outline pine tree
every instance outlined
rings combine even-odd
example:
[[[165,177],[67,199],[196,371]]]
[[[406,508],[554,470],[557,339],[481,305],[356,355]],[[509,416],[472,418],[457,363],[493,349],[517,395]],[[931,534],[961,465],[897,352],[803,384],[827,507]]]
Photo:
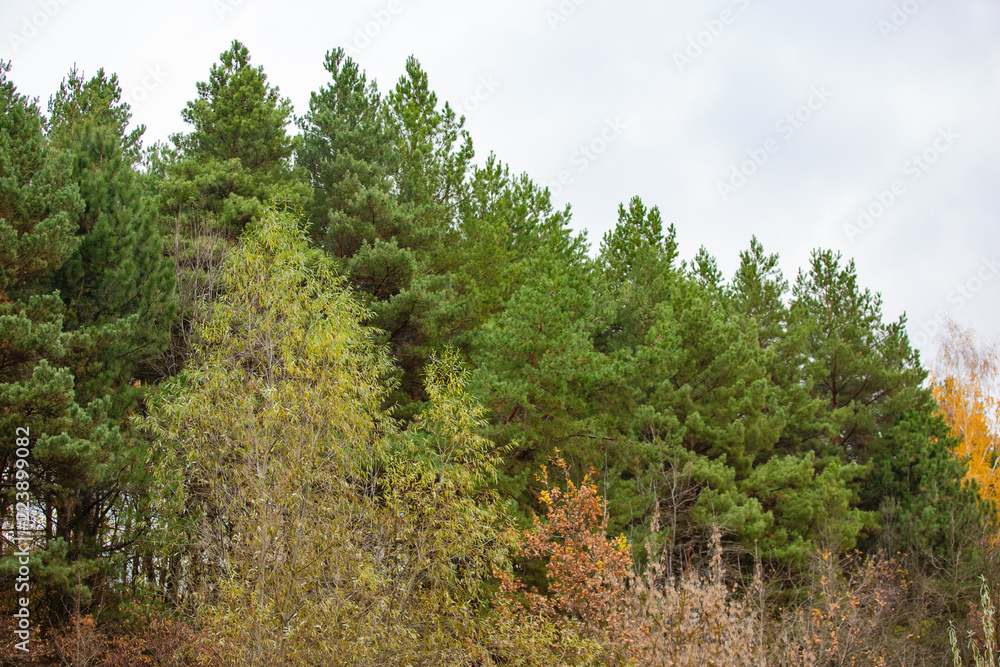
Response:
[[[613,369],[606,357],[594,349],[594,335],[608,319],[588,258],[581,254],[571,263],[542,252],[526,266],[528,278],[512,295],[502,311],[483,324],[473,336],[471,358],[475,366],[474,389],[492,415],[491,437],[500,445],[515,447],[500,483],[505,496],[517,498],[523,512],[537,508],[532,492],[533,476],[558,446],[575,471],[604,465],[606,422],[613,385]]]
[[[69,141],[74,128],[80,127],[86,122],[108,128],[120,139],[123,155],[130,166],[136,167],[142,153],[141,140],[146,128],[142,124],[127,132],[132,115],[129,105],[121,100],[122,92],[116,74],[107,75],[102,67],[91,79],[86,81],[83,73],[74,67],[67,78],[62,81],[56,94],[50,98],[48,105],[47,132],[50,140],[58,144],[62,135]]]
[[[777,254],[766,255],[763,245],[753,236],[749,249],[740,253],[740,265],[732,281],[729,293],[738,311],[753,319],[757,325],[759,344],[766,349],[783,337],[787,329],[787,308],[782,301],[788,290],[788,283],[782,274],[778,264],[779,258]]]
[[[73,173],[86,207],[77,232],[81,244],[56,275],[54,284],[61,291],[69,313],[63,326],[72,334],[71,366],[77,378],[77,396],[83,403],[115,393],[113,419],[121,420],[131,410],[138,392],[131,388],[133,381],[152,379],[143,365],[164,351],[176,308],[173,301],[174,273],[171,260],[165,258],[156,209],[126,153],[141,151],[137,133],[124,134],[129,112],[128,105],[120,101],[121,91],[114,76],[107,80],[102,70],[85,84],[75,69],[48,106],[59,114],[49,120],[49,136],[53,146],[73,152]]]
[[[219,63],[212,66],[208,82],[197,83],[198,98],[188,103],[181,117],[194,128],[189,134],[173,136],[180,158],[168,168],[169,177],[164,184],[164,200],[169,210],[186,210],[211,214],[231,234],[236,235],[272,201],[282,201],[295,206],[303,204],[306,196],[305,176],[290,164],[296,142],[288,136],[286,128],[292,118],[291,100],[281,97],[278,88],[270,85],[262,67],[251,67],[248,49],[235,39],[229,50],[221,54]]]
[[[16,428],[30,429],[30,455],[28,459],[27,502],[45,521],[17,539],[37,551],[32,583],[40,593],[36,598],[42,609],[47,602],[52,612],[61,613],[55,592],[70,592],[93,573],[94,563],[85,563],[75,569],[67,566],[65,532],[69,525],[61,495],[61,481],[74,476],[84,479],[79,459],[94,449],[105,435],[100,406],[84,410],[76,401],[73,372],[62,364],[69,349],[70,337],[62,328],[66,310],[59,292],[53,289],[53,276],[80,245],[76,232],[85,205],[73,180],[71,155],[46,146],[41,113],[35,104],[19,94],[8,76],[10,64],[0,62],[0,228],[0,347],[0,430],[13,434]],[[2,515],[5,531],[14,527],[14,441],[8,438],[0,447],[3,475]],[[11,555],[7,543],[1,545],[0,556]],[[5,576],[17,570],[4,562]],[[61,524],[53,524],[58,507]],[[86,590],[75,590],[85,598]]]
[[[469,318],[455,298],[459,289],[452,274],[459,264],[455,249],[458,208],[472,154],[471,142],[448,105],[439,111],[436,96],[429,90],[427,77],[413,58],[407,61],[407,72],[386,101],[340,48],[327,54],[325,64],[332,81],[311,97],[310,110],[301,123],[304,135],[299,160],[309,171],[314,190],[311,208],[313,237],[338,259],[341,267],[373,313],[369,324],[383,331],[401,370],[401,383],[391,399],[399,405],[399,416],[410,417],[425,398],[420,380],[421,370],[434,349],[468,328]]]
[[[149,494],[145,447],[130,436],[124,420],[139,408],[146,389],[141,384],[158,378],[149,364],[164,351],[175,315],[173,265],[164,255],[156,210],[124,150],[123,141],[130,141],[118,119],[128,119],[128,106],[120,102],[121,91],[113,77],[109,82],[101,72],[84,85],[64,86],[49,107],[80,109],[79,115],[62,115],[50,121],[52,142],[74,152],[74,176],[86,206],[78,231],[80,245],[53,278],[68,307],[64,327],[69,334],[69,351],[64,359],[76,378],[76,400],[90,410],[102,410],[108,430],[97,447],[90,449],[79,461],[81,472],[56,481],[60,499],[60,529],[68,543],[67,562],[93,560],[105,576],[117,576],[121,556],[130,556],[130,546],[148,523]]]
[[[397,178],[401,202],[414,204],[419,215],[443,230],[452,228],[456,220],[458,205],[464,194],[467,176],[474,153],[471,139],[464,127],[464,117],[458,117],[447,102],[439,110],[437,95],[430,90],[427,75],[415,58],[409,57],[406,63],[406,71],[389,97],[390,114],[398,135],[397,147],[401,156],[400,168]]]
[[[966,478],[969,469],[967,463],[952,454],[959,444],[941,415],[926,406],[903,415],[888,434],[891,452],[874,463],[872,476],[884,494],[879,508],[881,527],[878,544],[891,552],[899,551],[907,554],[912,569],[930,576],[943,577],[938,583],[945,584],[953,592],[964,587],[966,596],[972,597],[975,592],[968,587],[982,564],[984,537],[998,529],[995,505],[978,497],[979,485]]]
[[[716,262],[703,247],[691,263],[676,266],[677,248],[673,227],[665,237],[659,211],[636,198],[620,208],[618,225],[605,236],[600,255],[601,268],[615,298],[616,321],[598,338],[621,370],[618,394],[622,399],[615,428],[620,453],[629,452],[630,465],[622,468],[628,479],[610,481],[609,501],[614,515],[626,509],[645,524],[656,508],[666,529],[667,559],[692,547],[706,548],[707,525],[717,522],[749,546],[759,539],[768,559],[786,562],[804,559],[819,542],[825,540],[839,550],[852,549],[861,526],[871,524],[872,518],[856,509],[856,493],[850,485],[861,472],[855,465],[831,465],[802,450],[780,452],[792,418],[808,417],[817,410],[816,400],[805,394],[797,380],[784,381],[795,372],[781,357],[787,341],[786,309],[780,300],[786,286],[776,269],[777,257],[765,258],[758,243],[745,255],[735,286],[724,286]]]
[[[0,383],[0,423],[5,433],[12,433],[17,426],[33,426],[37,437],[52,435],[52,427],[74,410],[72,374],[57,362],[64,356],[66,339],[61,328],[65,309],[58,293],[53,291],[49,280],[78,246],[75,230],[84,205],[71,178],[72,163],[69,155],[47,150],[43,132],[43,119],[36,105],[18,92],[8,77],[11,63],[0,61],[0,167],[0,334]],[[12,446],[5,441],[2,451],[5,471],[11,470]],[[5,490],[4,502],[11,500]],[[9,518],[5,504],[4,519]]]
[[[792,306],[793,327],[801,328],[805,340],[800,359],[813,394],[825,403],[820,417],[831,425],[831,438],[821,434],[801,446],[844,461],[866,465],[884,455],[886,448],[883,438],[905,412],[927,404],[928,391],[920,386],[926,376],[916,352],[910,347],[905,331],[905,317],[890,323],[883,322],[880,295],[859,287],[853,260],[841,268],[840,255],[829,251],[814,251],[809,271],[800,273],[795,285]],[[861,490],[862,505],[869,510],[877,510],[882,490],[866,483]]]
[[[712,290],[718,290],[722,285],[722,275],[718,267],[716,259],[711,255],[706,247],[702,245],[692,262],[689,270],[691,278],[703,287]]]
[[[569,227],[570,211],[568,206],[559,212],[553,208],[548,191],[537,185],[526,174],[512,176],[508,167],[491,154],[482,166],[473,167],[467,195],[459,204],[459,238],[453,246],[456,282],[461,311],[467,319],[466,333],[455,337],[452,342],[467,346],[476,329],[491,317],[500,313],[516,290],[533,279],[531,273],[542,255],[552,260],[573,263],[585,254],[586,236],[574,234]]]
[[[776,454],[808,455],[812,451],[807,443],[814,443],[821,437],[832,438],[834,427],[823,411],[826,404],[823,398],[812,395],[812,381],[803,368],[804,350],[807,342],[808,330],[801,322],[793,322],[789,306],[785,303],[789,286],[778,265],[778,254],[766,254],[762,244],[754,237],[748,250],[741,252],[741,263],[731,283],[726,290],[726,299],[734,310],[753,320],[756,325],[757,340],[764,353],[762,358],[772,383],[777,389],[772,409],[785,415],[785,425],[774,447]]]
[[[647,452],[641,477],[660,490],[656,498],[670,549],[707,548],[707,526],[714,522],[751,545],[755,539],[764,539],[774,545],[774,557],[785,558],[781,551],[804,535],[775,532],[783,508],[770,506],[759,497],[765,486],[779,494],[798,483],[790,478],[772,475],[760,476],[759,467],[771,459],[774,446],[785,424],[785,413],[778,408],[777,392],[768,375],[765,356],[760,349],[752,321],[728,310],[718,288],[684,275],[670,283],[663,301],[642,316],[652,322],[641,344],[621,356],[626,369],[621,389],[633,406],[622,426],[622,436]]]
[[[664,235],[662,217],[658,207],[647,208],[639,197],[633,197],[626,208],[624,204],[619,205],[617,225],[605,234],[600,247],[600,263],[616,295],[620,295],[627,286],[651,285],[658,275],[672,270],[678,254],[675,229],[672,224]]]
[[[335,258],[355,288],[368,297],[366,304],[376,312],[371,324],[386,331],[389,341],[399,338],[419,298],[419,285],[426,266],[421,260],[432,240],[439,237],[434,229],[419,227],[410,207],[400,204],[393,192],[393,176],[399,168],[399,158],[394,146],[396,136],[374,82],[369,84],[354,62],[340,49],[327,54],[325,64],[332,81],[311,97],[310,110],[302,120],[303,140],[299,155],[300,163],[309,171],[314,193],[311,205],[312,234],[317,243]]]
[[[399,155],[394,149],[395,135],[385,113],[385,107],[374,82],[369,82],[353,60],[339,49],[326,53],[325,66],[331,77],[330,83],[311,95],[309,112],[299,121],[302,132],[302,143],[296,155],[298,163],[309,171],[313,194],[309,209],[313,237],[319,246],[338,259],[351,258],[363,245],[396,237],[403,246],[421,245],[421,241],[407,233],[414,222],[406,216],[392,194],[393,185],[391,177],[398,169]]]
[[[121,426],[137,405],[142,364],[161,352],[172,315],[172,267],[163,259],[156,221],[122,145],[123,122],[128,118],[127,105],[120,104],[120,89],[102,73],[86,83],[75,69],[50,103],[49,135],[45,150],[65,161],[64,175],[80,205],[72,219],[69,255],[45,267],[34,290],[55,290],[35,297],[36,315],[44,299],[59,309],[50,323],[55,338],[34,373],[48,369],[47,360],[60,364],[50,383],[51,406],[34,408],[50,417],[34,450],[31,486],[45,520],[42,566],[37,572],[39,586],[46,586],[56,613],[66,613],[65,605],[78,600],[86,608],[93,586],[103,583],[144,521],[141,512],[146,501],[144,452],[127,442]],[[31,280],[33,271],[14,262],[16,280]],[[25,228],[14,246],[15,256],[32,235]],[[26,419],[33,408],[18,410]]]
[[[599,347],[609,352],[633,350],[642,343],[651,326],[653,308],[666,299],[669,287],[679,275],[681,268],[675,265],[678,254],[675,229],[672,224],[664,233],[661,213],[657,207],[647,208],[639,197],[633,197],[627,207],[619,205],[617,225],[605,234],[600,246],[599,263],[617,306],[615,319],[599,339]]]

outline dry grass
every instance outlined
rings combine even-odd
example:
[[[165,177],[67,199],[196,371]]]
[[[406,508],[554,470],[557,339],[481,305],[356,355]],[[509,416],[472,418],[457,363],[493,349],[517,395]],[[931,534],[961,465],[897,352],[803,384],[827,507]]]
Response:
[[[678,579],[668,572],[662,559],[653,559],[641,574],[633,572],[628,582],[624,602],[630,610],[630,626],[616,629],[619,635],[627,638],[626,650],[627,664],[644,666],[669,665],[680,667],[707,665],[719,667],[756,667],[764,665],[762,613],[749,601],[763,592],[759,569],[744,599],[738,599],[726,583],[726,573],[723,563],[720,531],[716,527],[711,538],[711,560],[704,572],[691,567]]]
[[[995,608],[992,602],[987,583],[983,576],[981,590],[981,602],[976,614],[977,627],[968,631],[968,646],[973,662],[971,667],[1000,667],[1000,657],[997,652],[997,630],[995,620]],[[964,667],[956,631],[953,625],[949,622],[949,638],[952,650],[955,667]]]

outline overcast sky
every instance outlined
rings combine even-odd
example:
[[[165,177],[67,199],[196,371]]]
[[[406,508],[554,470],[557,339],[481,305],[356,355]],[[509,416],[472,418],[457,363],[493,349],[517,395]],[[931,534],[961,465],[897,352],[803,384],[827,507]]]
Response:
[[[605,1],[593,0],[384,0],[318,2],[253,0],[178,0],[153,4],[121,0],[1,0],[0,58],[13,60],[12,79],[21,91],[45,103],[74,63],[89,76],[101,67],[117,73],[133,109],[133,120],[147,125],[146,143],[186,130],[179,113],[234,37],[247,45],[253,59],[302,115],[311,93],[328,81],[322,58],[329,49],[344,45],[384,92],[396,84],[409,54],[420,60],[438,97],[466,115],[479,161],[492,151],[511,168],[551,187],[556,205],[572,204],[574,229],[586,230],[593,247],[616,221],[618,205],[638,194],[677,227],[682,256],[690,259],[704,244],[730,277],[753,235],[779,256],[790,281],[815,247],[832,248],[855,260],[862,284],[882,294],[887,320],[907,313],[911,338],[929,362],[935,320],[948,316],[994,340],[1000,333],[1000,6],[996,0],[842,0],[835,2],[748,0]]]

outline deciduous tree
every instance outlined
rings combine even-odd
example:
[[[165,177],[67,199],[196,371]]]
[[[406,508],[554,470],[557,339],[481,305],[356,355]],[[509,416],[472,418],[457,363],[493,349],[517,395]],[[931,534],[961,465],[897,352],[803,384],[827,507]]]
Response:
[[[934,374],[933,391],[941,412],[947,422],[952,436],[960,440],[954,454],[968,463],[967,478],[975,481],[983,498],[1000,504],[1000,407],[996,394],[1000,386],[1000,349],[997,344],[989,344],[979,339],[973,330],[949,321],[945,326]]]
[[[226,293],[218,300],[190,368],[165,385],[146,424],[164,445],[163,495],[177,500],[171,523],[179,528],[173,562],[197,614],[241,664],[462,665],[489,657],[508,643],[524,648],[526,638],[500,637],[492,624],[477,614],[484,598],[483,580],[504,566],[512,535],[489,482],[498,458],[490,442],[475,432],[481,427],[480,410],[464,390],[464,373],[454,355],[446,354],[431,363],[427,375],[428,402],[418,421],[403,430],[381,410],[390,358],[363,322],[366,316],[327,255],[308,246],[303,225],[290,214],[271,211],[251,227],[225,264]]]

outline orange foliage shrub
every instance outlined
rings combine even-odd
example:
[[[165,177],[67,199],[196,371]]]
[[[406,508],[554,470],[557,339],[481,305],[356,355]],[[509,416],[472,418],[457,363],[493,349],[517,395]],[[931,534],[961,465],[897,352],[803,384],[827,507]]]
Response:
[[[506,572],[496,573],[501,581],[498,609],[502,618],[555,622],[557,627],[613,645],[627,645],[631,633],[625,620],[629,612],[625,603],[625,584],[632,566],[630,547],[623,535],[610,541],[605,535],[606,515],[594,479],[597,475],[592,469],[577,487],[570,478],[567,464],[557,453],[554,463],[566,479],[566,491],[551,483],[546,466],[537,477],[544,487],[539,496],[546,509],[546,520],[535,517],[533,527],[524,532],[517,556],[545,559],[548,595],[532,590]]]
[[[15,651],[10,637],[14,637],[12,625],[7,621],[0,623],[0,632],[4,633],[0,642],[0,665],[64,666],[73,667],[221,667],[235,664],[231,655],[224,655],[210,637],[193,629],[185,623],[164,618],[143,618],[130,627],[114,624],[98,624],[91,615],[74,614],[63,627],[31,636],[28,654]]]
[[[539,496],[547,510],[545,519],[535,518],[533,527],[525,532],[517,556],[545,559],[548,594],[529,589],[506,573],[497,574],[502,581],[497,606],[503,621],[540,624],[549,623],[603,645],[605,664],[651,665],[715,665],[719,667],[741,667],[762,664],[756,612],[734,598],[724,582],[720,533],[716,530],[713,538],[714,556],[707,575],[690,569],[679,582],[667,574],[663,563],[655,558],[641,575],[635,571],[630,546],[623,536],[607,539],[604,507],[591,470],[577,487],[569,478],[566,461],[556,457],[555,464],[567,479],[565,492],[550,482],[547,467],[537,477],[544,487]]]
[[[759,566],[747,589],[740,596],[728,585],[723,556],[721,531],[716,527],[711,536],[711,559],[703,568],[691,567],[677,577],[652,552],[645,570],[637,573],[625,538],[606,538],[604,507],[591,470],[577,486],[569,478],[567,462],[557,457],[554,463],[566,479],[565,491],[550,481],[547,467],[536,478],[544,485],[539,497],[546,510],[544,518],[536,517],[533,526],[524,532],[515,556],[544,559],[548,592],[528,588],[509,573],[498,573],[501,583],[496,605],[502,627],[531,627],[550,639],[550,647],[568,656],[576,639],[598,645],[601,664],[688,667],[794,667],[914,664],[927,657],[917,645],[919,629],[905,637],[905,608],[909,604],[907,575],[897,559],[881,552],[865,557],[859,554],[843,563],[829,553],[817,554],[808,599],[790,610],[765,610],[763,578]]]

